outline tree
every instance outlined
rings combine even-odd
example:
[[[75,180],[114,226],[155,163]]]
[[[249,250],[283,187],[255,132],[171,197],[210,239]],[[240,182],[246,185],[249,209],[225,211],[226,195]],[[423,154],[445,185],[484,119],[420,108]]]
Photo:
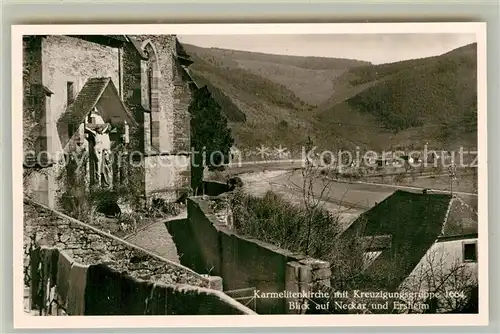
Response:
[[[304,152],[306,156],[303,162],[303,167],[301,170],[302,182],[298,184],[292,181],[291,183],[301,195],[301,200],[306,213],[306,218],[305,225],[307,232],[306,236],[304,254],[309,256],[311,252],[311,228],[318,213],[324,210],[325,201],[327,201],[331,190],[332,179],[329,177],[333,164],[332,157],[320,157],[314,154],[315,147],[312,139],[308,137],[304,147]],[[337,226],[340,220],[336,215],[335,219]],[[313,161],[318,159],[318,162]]]
[[[206,86],[195,91],[194,96],[188,109],[191,115],[191,141],[193,149],[194,160],[192,162],[193,176],[192,183],[195,189],[202,182],[204,165],[211,170],[219,168],[229,160],[229,153],[234,141],[227,123],[226,117],[222,114],[221,107],[213,97]]]
[[[409,304],[422,303],[430,304],[430,308],[426,313],[459,313],[464,312],[466,308],[475,303],[477,304],[477,289],[478,285],[477,278],[476,263],[471,263],[463,262],[450,253],[443,246],[437,249],[429,251],[407,279],[403,283],[400,287],[401,292],[412,293],[415,297],[405,301]]]

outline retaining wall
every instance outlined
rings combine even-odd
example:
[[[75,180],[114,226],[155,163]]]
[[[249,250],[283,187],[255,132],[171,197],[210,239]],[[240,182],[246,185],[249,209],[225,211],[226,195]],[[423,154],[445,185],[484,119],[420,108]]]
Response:
[[[36,309],[40,315],[196,315],[230,315],[255,314],[250,310],[232,299],[221,291],[188,285],[169,285],[159,282],[138,279],[126,273],[115,270],[102,263],[90,265],[82,265],[68,256],[66,251],[60,251],[56,249],[44,246],[31,250],[31,260],[30,264],[32,283],[30,290],[30,309]]]
[[[125,241],[29,200],[25,200],[24,209],[24,263],[25,285],[29,286],[32,305],[46,314],[92,314],[96,315],[123,314],[191,314],[248,314],[252,312],[222,293],[220,278],[203,276],[187,268],[157,256]],[[77,299],[68,297],[68,286],[78,286]],[[157,308],[151,310],[153,300]],[[72,273],[75,266],[77,274]],[[103,308],[101,304],[108,305]]]
[[[188,223],[202,261],[210,274],[222,277],[224,291],[255,287],[257,293],[267,292],[274,293],[308,291],[314,290],[318,284],[329,285],[331,273],[329,263],[291,252],[250,237],[239,235],[222,221],[211,207],[211,202],[222,198],[204,197],[190,197],[188,201]],[[274,314],[293,313],[297,312],[289,308],[289,303],[296,299],[281,297],[272,298],[257,298],[257,313],[264,314]]]

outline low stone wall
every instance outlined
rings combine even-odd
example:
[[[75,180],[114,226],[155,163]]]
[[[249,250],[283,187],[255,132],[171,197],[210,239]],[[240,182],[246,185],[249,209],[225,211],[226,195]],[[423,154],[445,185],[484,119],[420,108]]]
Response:
[[[255,314],[251,310],[232,299],[221,291],[188,285],[170,285],[158,282],[138,279],[126,273],[115,270],[104,264],[84,265],[75,261],[67,255],[67,251],[60,251],[56,248],[43,246],[31,250],[30,270],[33,284],[30,288],[28,307],[29,311],[36,310],[37,315],[96,315],[100,316],[113,315],[229,315]]]
[[[275,293],[313,291],[318,284],[329,285],[331,273],[329,263],[291,252],[253,238],[236,234],[216,212],[214,202],[224,203],[224,198],[198,197],[192,197],[187,200],[188,208],[188,223],[201,259],[210,274],[222,277],[224,289],[226,291],[240,289],[255,288],[257,293]],[[272,314],[295,313],[288,305],[296,299],[279,296],[272,298],[257,298],[257,313],[264,314]]]
[[[24,200],[24,262],[25,284],[30,287],[32,304],[44,314],[144,314],[148,309],[151,314],[251,314],[252,311],[222,293],[221,278],[196,273],[188,268],[159,257],[125,241],[30,200]],[[87,285],[85,290],[79,291],[78,296],[84,296],[84,301],[79,300],[80,307],[75,308],[75,301],[65,298],[60,302],[60,286],[66,292],[75,276],[79,278],[75,286]],[[144,299],[137,293],[149,291],[149,298],[160,298],[156,310],[151,311],[151,302],[144,307]],[[71,270],[60,261],[79,267],[79,275],[71,275]],[[117,298],[122,298],[130,292],[129,301],[116,302]],[[116,300],[106,307],[95,307],[111,300]],[[63,284],[55,284],[60,280],[61,272],[65,272]]]
[[[29,263],[29,250],[39,246],[51,246],[65,251],[76,261],[83,264],[106,263],[112,268],[121,271],[127,271],[131,276],[143,279],[159,281],[168,284],[187,284],[208,287],[208,280],[190,269],[152,254],[136,246],[93,227],[51,210],[46,207],[30,202],[24,202],[24,242],[25,256],[24,265],[26,274]]]

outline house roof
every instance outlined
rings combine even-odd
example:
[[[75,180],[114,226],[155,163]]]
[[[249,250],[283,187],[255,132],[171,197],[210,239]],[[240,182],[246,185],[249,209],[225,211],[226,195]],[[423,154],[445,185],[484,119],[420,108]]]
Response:
[[[133,126],[137,126],[137,123],[127,109],[123,102],[120,98],[117,90],[110,77],[102,77],[98,78],[89,78],[77,96],[74,102],[70,105],[66,111],[59,119],[57,123],[57,126],[63,148],[71,138],[67,138],[64,134],[69,124],[76,126],[82,123],[86,117],[97,104],[107,89],[111,92],[113,98],[121,108],[120,108],[129,125]]]
[[[441,233],[443,224],[451,198],[449,194],[426,194],[407,192],[398,190],[374,207],[361,215],[347,230],[344,234],[357,237],[380,236],[392,236],[390,248],[384,248],[382,252],[368,269],[365,281],[365,288],[396,288],[410,273]]]
[[[462,199],[458,197],[453,197],[447,219],[439,236],[439,240],[443,240],[452,238],[459,239],[470,237],[477,237],[478,231],[478,216],[476,211],[467,203]]]

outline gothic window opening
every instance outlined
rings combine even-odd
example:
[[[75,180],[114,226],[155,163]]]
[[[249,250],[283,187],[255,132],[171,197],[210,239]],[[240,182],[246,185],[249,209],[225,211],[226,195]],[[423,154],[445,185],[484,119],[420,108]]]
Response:
[[[152,90],[151,90],[153,78],[153,68],[150,66],[149,65],[147,74],[148,80],[148,85],[147,83],[148,90],[147,88],[148,94],[148,105],[151,110],[152,100]]]
[[[154,149],[159,150],[160,137],[159,92],[159,88],[158,86],[160,74],[158,64],[157,54],[152,43],[148,40],[144,45],[143,49],[145,53],[148,56],[147,65],[143,74],[144,76],[143,83],[146,87],[145,95],[143,101],[147,104],[150,112],[149,137],[147,134],[145,139],[151,146]]]

